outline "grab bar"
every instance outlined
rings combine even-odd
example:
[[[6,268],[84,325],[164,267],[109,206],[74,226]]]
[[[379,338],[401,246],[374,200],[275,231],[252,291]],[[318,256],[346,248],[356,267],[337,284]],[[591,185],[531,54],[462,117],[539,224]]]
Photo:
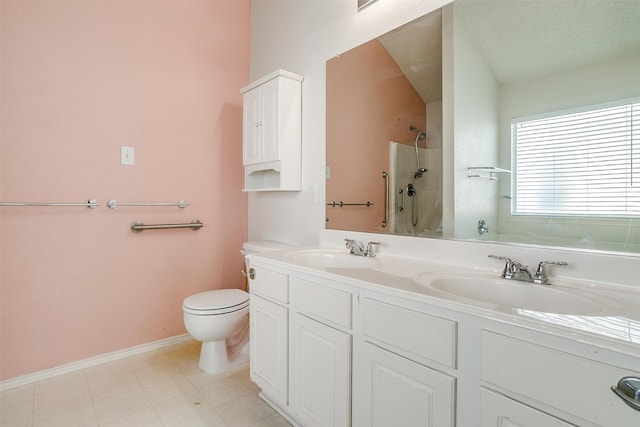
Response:
[[[46,206],[67,207],[71,206],[73,207],[77,206],[81,206],[93,209],[101,205],[94,199],[89,199],[83,203],[60,203],[38,202],[0,202],[0,206],[27,206],[31,207],[36,206]]]
[[[381,224],[382,227],[386,227],[388,222],[389,212],[389,178],[388,174],[384,171],[382,173],[382,178],[385,179],[385,195],[384,199],[385,205],[384,209],[385,211],[385,215],[384,219]]]
[[[337,207],[350,206],[365,206],[369,207],[374,205],[375,204],[369,201],[365,203],[345,203],[341,201],[336,202],[332,201],[331,203],[327,203],[327,206]]]
[[[169,229],[190,228],[193,230],[197,230],[201,228],[204,224],[198,220],[194,220],[189,223],[165,224],[145,224],[140,221],[136,221],[131,224],[131,230],[134,232],[141,232],[145,230]]]
[[[185,200],[181,200],[176,203],[168,202],[170,203],[139,203],[123,202],[119,202],[114,199],[112,199],[107,202],[107,206],[111,209],[115,209],[119,206],[136,207],[163,206],[177,207],[182,209],[188,207],[189,203]]]

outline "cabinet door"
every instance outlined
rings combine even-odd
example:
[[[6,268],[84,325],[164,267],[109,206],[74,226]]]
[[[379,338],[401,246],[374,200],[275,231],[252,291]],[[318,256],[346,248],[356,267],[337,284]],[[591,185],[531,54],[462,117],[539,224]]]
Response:
[[[274,78],[260,87],[261,93],[261,109],[262,111],[261,124],[262,139],[260,143],[260,162],[266,162],[276,161],[280,159],[280,118],[282,105],[280,105],[280,88],[281,78]]]
[[[572,425],[535,409],[524,405],[510,399],[487,390],[483,389],[481,393],[482,401],[481,406],[482,410],[481,423],[481,427],[568,427]]]
[[[362,405],[362,425],[383,427],[394,426],[416,426],[445,427],[454,425],[454,385],[455,379],[439,372],[368,343],[365,343],[363,347]]]
[[[262,131],[261,114],[261,103],[260,88],[258,87],[243,94],[243,165],[248,165],[255,164],[260,162],[260,144]]]
[[[293,343],[292,403],[297,418],[304,427],[319,426],[349,426],[351,418],[350,408],[351,396],[351,335],[335,329],[296,313],[293,320]]]
[[[252,294],[250,302],[250,367],[252,380],[262,389],[263,393],[275,402],[284,406],[288,405],[288,309]]]

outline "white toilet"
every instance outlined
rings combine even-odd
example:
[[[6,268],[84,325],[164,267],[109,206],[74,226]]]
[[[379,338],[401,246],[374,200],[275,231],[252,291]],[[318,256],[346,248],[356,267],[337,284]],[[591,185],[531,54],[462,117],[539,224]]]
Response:
[[[200,293],[187,297],[183,303],[184,321],[187,332],[195,339],[202,342],[199,366],[206,373],[217,374],[241,368],[247,365],[249,361],[249,293],[239,289],[219,289]],[[243,254],[280,250],[290,246],[279,243],[267,241],[246,242],[243,246]]]

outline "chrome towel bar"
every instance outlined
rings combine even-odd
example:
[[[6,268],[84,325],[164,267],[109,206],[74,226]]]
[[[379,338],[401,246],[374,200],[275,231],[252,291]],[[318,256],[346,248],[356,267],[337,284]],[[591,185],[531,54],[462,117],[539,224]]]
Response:
[[[382,171],[381,177],[385,180],[385,184],[384,209],[385,216],[382,222],[381,223],[381,227],[385,227],[388,225],[389,215],[389,174],[388,174],[384,171]]]
[[[193,230],[197,230],[204,226],[204,224],[198,220],[194,220],[189,223],[165,224],[145,224],[140,221],[136,221],[131,224],[131,230],[134,232],[141,232],[145,230],[171,229],[187,228],[191,228]]]
[[[176,203],[172,202],[166,203],[152,203],[154,202],[145,203],[117,202],[119,201],[112,199],[107,202],[107,206],[111,209],[115,209],[119,206],[124,206],[131,207],[129,206],[138,207],[161,206],[177,207],[182,209],[188,207],[189,203],[185,200],[181,200]]]
[[[28,207],[37,206],[45,206],[66,207],[73,206],[71,207],[81,206],[86,207],[90,209],[93,209],[101,205],[94,199],[89,199],[83,203],[60,203],[38,202],[0,202],[0,206],[30,206]]]
[[[327,203],[327,206],[337,207],[350,206],[365,206],[369,207],[374,205],[375,204],[369,201],[368,201],[364,203],[345,203],[341,201],[337,202],[333,201],[329,203]]]

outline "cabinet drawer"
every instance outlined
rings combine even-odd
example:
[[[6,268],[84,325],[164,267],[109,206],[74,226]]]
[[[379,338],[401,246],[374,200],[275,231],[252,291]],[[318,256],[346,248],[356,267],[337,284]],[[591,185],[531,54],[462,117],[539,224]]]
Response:
[[[609,389],[622,377],[639,374],[531,343],[518,340],[487,331],[482,331],[481,376],[483,381],[490,383],[596,424],[606,426],[625,426],[640,425],[640,412],[629,407]]]
[[[289,302],[289,278],[287,274],[267,269],[261,266],[254,266],[255,272],[255,277],[249,281],[250,292],[276,302],[285,304]]]
[[[457,334],[457,322],[385,303],[366,297],[363,304],[364,312],[364,331],[365,335],[397,348],[452,368],[456,368]]]
[[[572,425],[530,407],[519,403],[504,396],[482,389],[481,394],[481,427],[569,427]]]
[[[292,301],[297,311],[304,313],[321,321],[327,321],[339,326],[350,329],[352,326],[352,292],[339,289],[305,279],[296,279],[294,286],[292,288]]]

